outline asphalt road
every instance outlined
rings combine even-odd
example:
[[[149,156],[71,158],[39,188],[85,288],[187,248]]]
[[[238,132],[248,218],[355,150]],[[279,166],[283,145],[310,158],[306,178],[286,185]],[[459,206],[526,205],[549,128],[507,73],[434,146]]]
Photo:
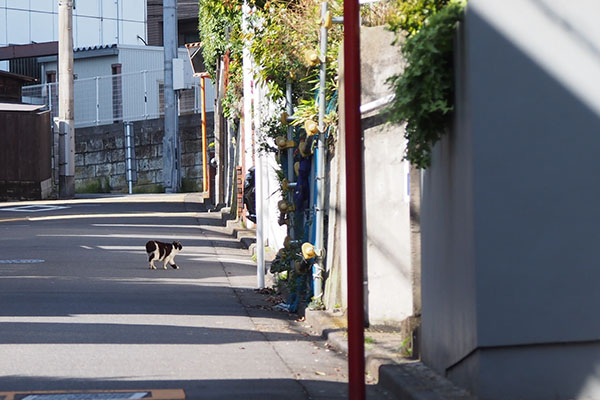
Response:
[[[254,292],[256,267],[246,251],[224,231],[216,213],[202,212],[202,204],[184,200],[181,194],[79,200],[63,203],[0,203],[0,391],[123,389],[183,389],[189,399],[347,399],[347,362],[345,357],[328,348],[322,340],[294,328],[293,317],[271,310],[268,296]],[[180,240],[184,249],[175,259],[181,270],[149,269],[144,244],[151,239],[167,241]],[[370,386],[368,399],[388,398]]]

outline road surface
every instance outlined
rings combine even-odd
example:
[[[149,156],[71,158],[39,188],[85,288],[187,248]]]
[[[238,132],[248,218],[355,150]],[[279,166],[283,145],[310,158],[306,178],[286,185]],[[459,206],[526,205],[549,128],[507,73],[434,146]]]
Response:
[[[294,329],[293,317],[269,309],[268,295],[256,293],[256,267],[246,250],[241,249],[238,242],[225,233],[218,213],[203,212],[201,205],[182,194],[114,197],[57,202],[0,203],[0,391],[183,389],[189,399],[347,399],[347,362],[345,356],[330,349],[321,339]],[[181,241],[184,250],[174,259],[182,269],[149,270],[144,246],[147,240]],[[369,387],[368,399],[387,398],[374,387]]]

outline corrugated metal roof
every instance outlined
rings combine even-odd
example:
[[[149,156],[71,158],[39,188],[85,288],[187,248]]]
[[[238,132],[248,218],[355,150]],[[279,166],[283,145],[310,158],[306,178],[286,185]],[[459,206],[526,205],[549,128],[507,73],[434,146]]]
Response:
[[[40,109],[45,107],[45,105],[33,105],[29,104],[9,103],[0,103],[0,111],[8,111],[27,112],[36,111]]]
[[[83,47],[74,48],[74,52],[88,51],[95,50],[105,49],[116,48],[117,46],[116,44],[112,44],[110,45],[99,45]]]
[[[114,56],[118,54],[118,47],[115,43],[110,45],[101,45],[82,47],[74,48],[73,59],[79,59],[100,57],[109,56]],[[52,56],[40,57],[37,59],[39,63],[57,62],[57,56]]]

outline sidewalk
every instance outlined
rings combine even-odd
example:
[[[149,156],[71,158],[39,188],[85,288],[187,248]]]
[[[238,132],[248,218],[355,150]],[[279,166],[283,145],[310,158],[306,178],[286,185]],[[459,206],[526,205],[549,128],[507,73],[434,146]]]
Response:
[[[385,390],[394,394],[398,399],[415,400],[475,400],[476,398],[437,374],[421,362],[403,357],[403,342],[399,333],[367,329],[365,333],[365,367],[368,379],[372,379]],[[341,313],[337,315],[326,311],[319,311],[305,310],[306,323],[315,333],[326,338],[329,344],[341,351],[348,353],[347,325],[345,317]]]
[[[446,379],[440,376],[421,362],[403,357],[403,342],[398,332],[368,329],[365,332],[365,365],[367,378],[378,384],[383,390],[393,393],[397,399],[416,400],[476,400],[475,396],[456,386]],[[343,314],[326,311],[305,310],[305,319],[298,321],[290,321],[290,324],[297,324],[300,329],[307,330],[326,339],[329,345],[337,350],[348,354],[347,328],[346,318]],[[249,254],[254,255],[256,246],[255,231],[242,227],[240,223],[228,219],[228,210],[224,209],[220,212],[220,218],[228,234],[238,239],[242,247],[248,249]]]

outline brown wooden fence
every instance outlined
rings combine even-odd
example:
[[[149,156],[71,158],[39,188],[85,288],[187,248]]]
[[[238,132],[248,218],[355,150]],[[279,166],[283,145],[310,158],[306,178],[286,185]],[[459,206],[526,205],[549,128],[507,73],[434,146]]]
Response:
[[[40,199],[45,198],[50,194],[51,182],[51,139],[50,112],[30,112],[0,111],[0,200],[21,199]]]

